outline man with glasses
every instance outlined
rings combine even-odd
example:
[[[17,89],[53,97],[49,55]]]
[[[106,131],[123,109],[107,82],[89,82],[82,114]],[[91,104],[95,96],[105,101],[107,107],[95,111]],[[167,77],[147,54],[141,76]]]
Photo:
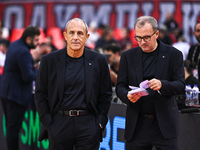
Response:
[[[122,53],[118,75],[116,90],[117,95],[123,102],[127,104],[126,123],[125,133],[126,145],[126,150],[152,150],[152,146],[160,150],[178,150],[178,140],[177,138],[179,130],[179,117],[177,104],[174,95],[184,93],[184,75],[183,58],[182,53],[173,47],[170,46],[163,43],[157,39],[159,34],[157,20],[150,16],[142,16],[137,19],[135,23],[135,39],[137,40],[139,47],[128,50]],[[129,86],[134,86],[139,87],[139,84],[144,81],[148,95],[142,97],[142,94],[138,93],[131,94]]]

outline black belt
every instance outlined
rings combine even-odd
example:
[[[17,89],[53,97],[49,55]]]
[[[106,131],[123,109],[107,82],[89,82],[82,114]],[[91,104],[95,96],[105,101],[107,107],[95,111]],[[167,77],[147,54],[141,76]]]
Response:
[[[71,110],[67,111],[63,110],[58,110],[57,114],[59,114],[71,116],[80,116],[89,114],[89,111],[87,110]]]
[[[143,117],[153,120],[157,118],[156,117],[155,115],[143,114]]]

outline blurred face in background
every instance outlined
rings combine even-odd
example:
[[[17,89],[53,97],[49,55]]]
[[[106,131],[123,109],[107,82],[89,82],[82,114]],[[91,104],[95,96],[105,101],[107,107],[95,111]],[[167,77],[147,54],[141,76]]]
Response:
[[[4,44],[0,44],[0,51],[4,54],[6,54],[7,50],[7,48]]]
[[[52,52],[52,47],[49,45],[45,43],[44,43],[40,45],[39,48],[41,54],[44,55],[49,53]]]
[[[194,35],[199,43],[200,43],[200,23],[197,23],[195,28]]]
[[[27,45],[28,45],[30,49],[35,49],[39,44],[39,37],[40,36],[36,35],[33,37],[35,38],[27,37],[26,43],[27,41]]]
[[[30,51],[33,59],[35,63],[36,62],[39,61],[41,58],[42,54],[40,53],[40,49],[38,46],[37,48],[33,50],[33,49]]]
[[[117,53],[113,53],[113,52],[108,50],[104,50],[104,53],[110,55],[108,62],[109,61],[108,63],[111,65],[119,64],[118,63],[117,55],[118,56],[119,55],[118,51]]]

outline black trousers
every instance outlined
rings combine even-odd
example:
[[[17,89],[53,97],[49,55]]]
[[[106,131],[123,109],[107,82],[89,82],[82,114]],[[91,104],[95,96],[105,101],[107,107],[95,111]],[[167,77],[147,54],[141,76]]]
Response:
[[[157,120],[158,119],[151,119],[141,116],[140,116],[136,127],[135,132],[131,141],[126,141],[126,150],[152,150],[153,147],[157,149],[155,150],[178,150],[178,142],[177,138],[167,139],[162,136]]]
[[[3,111],[4,111],[6,122],[6,135],[7,149],[10,150],[19,150],[19,134],[21,127],[25,112],[27,108],[27,107],[22,106],[17,103],[7,99],[1,99]]]
[[[93,114],[90,114],[82,116],[69,116],[58,114],[53,115],[53,120],[50,124],[48,128],[49,140],[49,149],[52,150],[98,150],[100,145],[100,138],[101,130]]]

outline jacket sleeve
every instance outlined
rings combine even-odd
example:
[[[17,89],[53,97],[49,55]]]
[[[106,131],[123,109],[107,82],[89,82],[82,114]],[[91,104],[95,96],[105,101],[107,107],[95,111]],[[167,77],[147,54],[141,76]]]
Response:
[[[130,102],[127,97],[128,91],[129,90],[128,85],[129,85],[128,80],[128,68],[127,59],[125,53],[122,53],[120,63],[118,74],[118,76],[116,88],[116,93],[117,95],[122,101],[123,102],[128,105],[130,104]]]
[[[185,76],[183,62],[183,57],[181,52],[177,50],[174,50],[170,57],[170,79],[166,80],[163,80],[161,79],[162,86],[160,91],[162,95],[166,95],[171,96],[175,95],[184,94],[185,90]]]
[[[46,127],[48,127],[48,126],[52,120],[52,118],[49,110],[47,97],[48,93],[47,91],[48,85],[48,69],[47,64],[45,60],[46,59],[42,59],[40,65],[37,79],[36,80],[36,84],[35,95],[34,99],[37,111],[38,111],[41,123]]]
[[[110,73],[109,71],[107,62],[105,58],[101,61],[100,66],[101,70],[100,81],[100,85],[98,101],[97,110],[98,108],[98,120],[101,124],[103,128],[106,126],[108,120],[107,115],[110,107],[112,92],[112,88],[111,84]]]
[[[19,58],[20,57],[21,58],[17,60],[17,61],[20,71],[22,79],[25,82],[31,82],[36,79],[36,78],[38,71],[39,70],[34,70],[33,65],[33,60],[31,55],[29,51],[28,50],[24,51],[20,54]]]

